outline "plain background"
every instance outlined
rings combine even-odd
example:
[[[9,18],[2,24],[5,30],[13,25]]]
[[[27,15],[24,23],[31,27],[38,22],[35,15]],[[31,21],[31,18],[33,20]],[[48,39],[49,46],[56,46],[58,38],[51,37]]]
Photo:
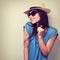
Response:
[[[29,21],[28,17],[26,17],[28,16],[24,14],[24,12],[29,6],[29,4],[33,1],[31,0],[0,0],[0,60],[23,60],[24,59],[23,54],[23,50],[24,52],[23,47],[23,27],[27,21]],[[59,35],[57,39],[51,52],[49,56],[49,60],[60,60],[60,7],[59,9],[60,4],[60,0],[32,0],[35,1],[40,1],[45,3],[47,7],[51,9],[51,13],[49,13],[48,18],[49,16],[49,20],[50,26],[56,27],[58,31]]]

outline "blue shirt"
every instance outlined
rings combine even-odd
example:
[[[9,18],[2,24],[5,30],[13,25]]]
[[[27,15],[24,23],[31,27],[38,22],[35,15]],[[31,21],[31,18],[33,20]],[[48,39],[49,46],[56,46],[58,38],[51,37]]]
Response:
[[[41,51],[39,46],[39,42],[38,41],[37,36],[33,35],[29,40],[29,45],[28,49],[29,47],[28,54],[28,60],[48,60],[48,56],[44,56]],[[52,27],[49,27],[46,34],[45,35],[43,39],[44,43],[46,44],[48,40],[57,34],[59,33],[57,32],[56,28]],[[26,30],[28,33],[30,37],[31,33],[32,35],[33,27],[31,22],[27,22],[25,25]]]

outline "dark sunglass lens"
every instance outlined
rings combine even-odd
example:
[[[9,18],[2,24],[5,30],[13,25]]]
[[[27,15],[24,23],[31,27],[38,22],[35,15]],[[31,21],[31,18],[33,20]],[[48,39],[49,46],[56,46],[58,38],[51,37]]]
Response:
[[[28,16],[30,16],[30,13],[28,13]]]
[[[37,11],[32,11],[31,14],[33,16],[35,16],[36,12]]]
[[[34,15],[38,12],[35,11],[33,11],[30,13],[29,11],[28,16],[33,15],[31,16],[36,16]]]

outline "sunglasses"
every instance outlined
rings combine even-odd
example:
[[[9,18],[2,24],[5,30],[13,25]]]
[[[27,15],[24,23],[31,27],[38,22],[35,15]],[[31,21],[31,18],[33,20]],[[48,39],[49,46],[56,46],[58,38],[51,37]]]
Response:
[[[37,15],[35,14],[39,12],[36,11],[32,11],[28,13],[28,16],[32,15],[33,16]]]

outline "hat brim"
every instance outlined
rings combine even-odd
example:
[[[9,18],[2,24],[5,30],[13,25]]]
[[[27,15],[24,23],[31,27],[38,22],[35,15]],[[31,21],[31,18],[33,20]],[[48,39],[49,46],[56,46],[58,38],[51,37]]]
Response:
[[[27,14],[32,10],[37,9],[45,11],[47,14],[50,13],[51,10],[47,8],[45,8],[39,7],[41,8],[36,8],[30,9],[24,12],[26,14]]]

